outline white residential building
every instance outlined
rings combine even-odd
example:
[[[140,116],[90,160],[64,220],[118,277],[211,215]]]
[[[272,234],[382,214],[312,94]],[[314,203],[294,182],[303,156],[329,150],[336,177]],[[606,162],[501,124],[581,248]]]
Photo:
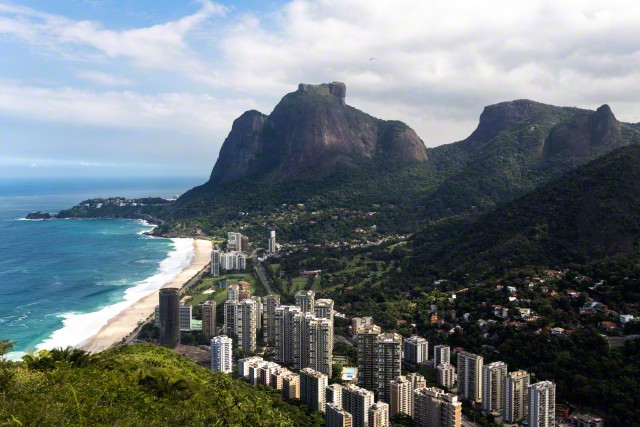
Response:
[[[541,381],[530,386],[529,391],[529,427],[556,427],[555,415],[556,395],[556,384],[550,381]]]
[[[416,336],[411,337],[406,339],[403,343],[403,359],[408,362],[414,364],[419,364],[424,362],[428,360],[428,341],[424,338]]]
[[[483,409],[488,412],[498,412],[503,410],[505,405],[505,396],[506,396],[504,388],[508,370],[507,369],[507,365],[503,362],[495,362],[484,365],[482,369],[482,399]]]
[[[437,368],[437,366],[443,363],[450,363],[450,347],[446,345],[435,345],[434,349],[433,368]]]
[[[505,409],[504,418],[506,422],[513,423],[519,422],[527,418],[528,414],[529,397],[530,375],[527,371],[520,370],[514,372],[508,373],[505,379]]]
[[[232,341],[229,337],[221,335],[222,336],[217,336],[211,339],[210,345],[211,351],[211,369],[216,372],[231,373],[232,371]]]
[[[482,402],[482,375],[483,357],[479,355],[463,351],[458,354],[458,364],[457,368],[458,372],[458,392],[461,396],[478,403]]]
[[[451,388],[455,385],[456,379],[456,372],[455,368],[452,364],[448,363],[442,363],[436,368],[437,374],[437,382],[442,386],[447,388]]]

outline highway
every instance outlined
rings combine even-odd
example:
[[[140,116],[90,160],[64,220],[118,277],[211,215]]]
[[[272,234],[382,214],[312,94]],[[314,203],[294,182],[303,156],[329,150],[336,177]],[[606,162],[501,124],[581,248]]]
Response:
[[[259,261],[256,253],[254,251],[253,258],[254,268],[256,275],[266,290],[269,295],[274,293],[271,287],[266,273],[263,266]]]

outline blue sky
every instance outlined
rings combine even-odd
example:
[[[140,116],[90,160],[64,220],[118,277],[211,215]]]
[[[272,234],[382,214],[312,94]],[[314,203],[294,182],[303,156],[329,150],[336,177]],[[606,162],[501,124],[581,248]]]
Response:
[[[621,121],[640,122],[640,103],[636,94],[640,81],[640,7],[623,1],[562,2],[542,0],[526,5],[504,0],[487,3],[468,0],[449,2],[418,0],[319,0],[211,2],[206,1],[98,0],[0,1],[0,177],[27,176],[208,176],[233,119],[251,108],[268,114],[283,95],[296,89],[298,83],[346,82],[348,103],[381,118],[403,120],[413,127],[429,147],[464,139],[473,129],[484,105],[522,97],[555,104],[595,108],[607,102]]]

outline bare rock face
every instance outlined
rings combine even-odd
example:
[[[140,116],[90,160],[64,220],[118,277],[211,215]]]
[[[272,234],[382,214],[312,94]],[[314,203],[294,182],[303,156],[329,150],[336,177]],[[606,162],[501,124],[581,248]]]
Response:
[[[424,144],[411,128],[400,122],[389,122],[378,119],[345,104],[346,88],[344,83],[335,82],[320,85],[300,84],[297,91],[287,94],[278,104],[270,115],[266,116],[256,111],[249,111],[236,120],[229,135],[225,141],[211,176],[211,182],[228,182],[247,176],[263,173],[273,173],[279,181],[297,178],[323,178],[343,167],[355,166],[362,161],[386,159],[413,163],[427,160],[427,152]]]
[[[618,145],[621,135],[621,127],[612,112],[609,106],[605,104],[595,111],[587,111],[576,115],[566,122],[560,123],[553,128],[545,142],[544,153],[546,158],[551,158],[560,155],[578,157],[584,157],[591,156],[600,150]]]
[[[542,104],[528,100],[513,100],[515,101],[504,102],[492,105],[486,106],[481,114],[478,126],[474,132],[470,135],[469,140],[487,140],[495,136],[500,132],[527,121],[542,109],[546,107]]]
[[[228,181],[240,178],[250,171],[259,166],[260,160],[263,150],[263,131],[267,120],[267,116],[255,110],[251,110],[244,113],[234,121],[231,132],[223,144],[219,157],[225,160],[216,162],[211,177],[212,180],[224,180]]]

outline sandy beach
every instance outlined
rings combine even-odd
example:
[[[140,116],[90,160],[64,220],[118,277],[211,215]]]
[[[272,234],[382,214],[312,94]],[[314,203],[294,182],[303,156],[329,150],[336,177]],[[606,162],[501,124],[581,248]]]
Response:
[[[139,321],[144,321],[154,313],[155,306],[158,305],[159,297],[159,291],[155,291],[136,302],[132,305],[109,320],[107,324],[100,329],[97,334],[82,343],[79,347],[92,353],[100,352],[120,342],[139,326]],[[189,265],[177,274],[175,278],[161,287],[171,287],[182,288],[186,283],[210,263],[210,258],[212,247],[212,243],[207,240],[200,240],[196,239],[193,243],[194,247],[194,255]]]

